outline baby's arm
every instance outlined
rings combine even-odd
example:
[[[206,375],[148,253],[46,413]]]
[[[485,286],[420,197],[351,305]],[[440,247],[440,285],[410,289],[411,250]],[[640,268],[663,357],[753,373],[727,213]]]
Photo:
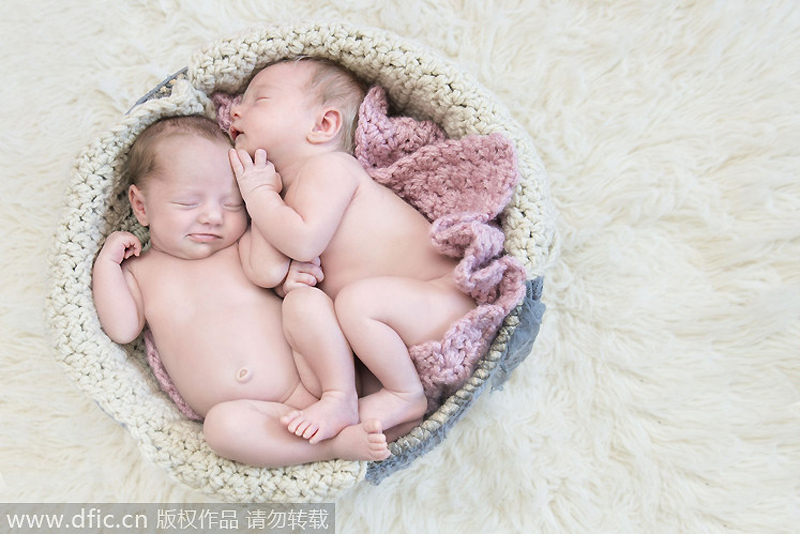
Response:
[[[290,259],[280,252],[267,241],[259,231],[251,226],[239,240],[239,253],[244,271],[249,280],[260,287],[271,288],[278,286],[286,279],[289,268]]]
[[[93,268],[92,289],[94,302],[102,328],[113,341],[123,344],[133,341],[142,331],[145,321],[141,295],[134,278],[122,265],[123,261],[133,256],[138,256],[141,251],[141,244],[137,237],[127,232],[113,232],[106,240],[96,260]]]
[[[358,182],[338,154],[315,158],[305,163],[302,176],[298,176],[292,195],[292,206],[288,205],[281,196],[281,180],[273,165],[266,160],[266,153],[260,149],[256,151],[254,162],[245,151],[232,149],[230,155],[231,163],[254,226],[280,251],[295,260],[310,261],[322,254],[333,236],[357,188]]]

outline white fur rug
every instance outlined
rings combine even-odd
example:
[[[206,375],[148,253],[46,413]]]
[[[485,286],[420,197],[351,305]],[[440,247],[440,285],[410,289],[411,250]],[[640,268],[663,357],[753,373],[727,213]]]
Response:
[[[78,152],[164,77],[184,66],[192,51],[210,41],[264,21],[331,18],[380,27],[426,43],[477,76],[530,132],[550,173],[552,193],[559,212],[560,257],[548,270],[543,298],[549,308],[533,352],[502,391],[484,395],[441,445],[377,487],[364,483],[336,502],[338,532],[649,532],[792,532],[800,522],[800,298],[800,8],[794,0],[767,2],[515,1],[331,0],[107,2],[38,0],[8,3],[0,20],[1,53],[0,224],[4,231],[0,265],[0,502],[201,502],[209,499],[177,484],[140,454],[132,438],[67,379],[52,357],[43,316],[48,252],[69,170]]]

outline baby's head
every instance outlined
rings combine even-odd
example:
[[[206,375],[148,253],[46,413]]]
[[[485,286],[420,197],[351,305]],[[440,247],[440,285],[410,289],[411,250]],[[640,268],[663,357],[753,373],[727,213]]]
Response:
[[[230,141],[213,120],[198,116],[164,118],[149,127],[134,141],[129,160],[129,171],[132,182],[128,194],[133,211],[140,224],[149,227],[152,247],[168,254],[186,259],[203,258],[236,242],[247,228],[247,216],[239,189],[229,163]]]
[[[307,132],[305,111],[320,112],[330,108],[339,114],[335,129],[330,137],[335,142],[338,149],[352,154],[354,150],[354,137],[358,119],[359,108],[366,94],[367,86],[352,73],[338,64],[324,59],[301,57],[277,62],[264,68],[254,76],[240,102],[232,106],[230,116],[233,121],[231,133],[237,143],[237,148],[243,148],[252,153],[257,148],[265,148],[269,154],[276,144],[300,138],[292,135],[298,127],[303,137]],[[261,105],[266,99],[270,101],[270,105]],[[322,118],[314,118],[318,123]]]
[[[354,138],[358,120],[359,108],[366,94],[366,87],[354,74],[334,62],[322,59],[302,58],[295,61],[306,62],[310,67],[311,75],[308,81],[307,90],[317,101],[320,106],[332,105],[338,108],[342,114],[341,146],[344,151],[352,154],[354,150]]]
[[[164,141],[175,136],[198,136],[205,139],[222,144],[230,149],[230,140],[214,121],[199,115],[179,116],[164,118],[147,127],[136,139],[131,149],[128,161],[128,171],[131,183],[141,188],[148,179],[163,170],[164,158],[158,158],[159,150],[162,146]]]

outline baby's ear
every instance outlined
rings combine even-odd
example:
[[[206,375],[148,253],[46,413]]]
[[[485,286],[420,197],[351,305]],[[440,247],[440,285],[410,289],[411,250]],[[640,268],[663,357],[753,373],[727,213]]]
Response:
[[[135,185],[131,185],[128,190],[128,197],[134,214],[138,222],[143,226],[148,226],[149,224],[146,212],[144,197],[142,191]]]
[[[340,111],[332,108],[325,108],[320,113],[312,129],[309,133],[307,137],[309,141],[314,144],[321,144],[335,139],[338,135],[342,128],[342,115]]]

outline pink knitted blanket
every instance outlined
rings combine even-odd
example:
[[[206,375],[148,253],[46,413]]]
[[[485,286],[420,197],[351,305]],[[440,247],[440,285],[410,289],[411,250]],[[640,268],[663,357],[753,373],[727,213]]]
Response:
[[[431,121],[418,121],[409,117],[389,116],[386,94],[381,87],[372,87],[362,104],[356,134],[356,156],[374,180],[389,187],[432,221],[431,236],[433,243],[442,254],[461,259],[456,268],[455,277],[459,287],[475,299],[477,307],[454,323],[441,340],[434,340],[408,348],[427,394],[429,412],[435,410],[445,398],[459,389],[473,372],[479,359],[488,349],[504,318],[524,298],[526,272],[520,261],[503,253],[504,235],[496,223],[497,217],[510,200],[519,178],[512,144],[498,133],[485,136],[472,135],[459,139],[448,139],[442,129]],[[148,359],[161,386],[189,418],[200,419],[182,399],[167,375],[150,335],[145,335]],[[229,111],[238,96],[216,93],[211,97],[216,107],[220,126],[227,131],[230,124]]]

